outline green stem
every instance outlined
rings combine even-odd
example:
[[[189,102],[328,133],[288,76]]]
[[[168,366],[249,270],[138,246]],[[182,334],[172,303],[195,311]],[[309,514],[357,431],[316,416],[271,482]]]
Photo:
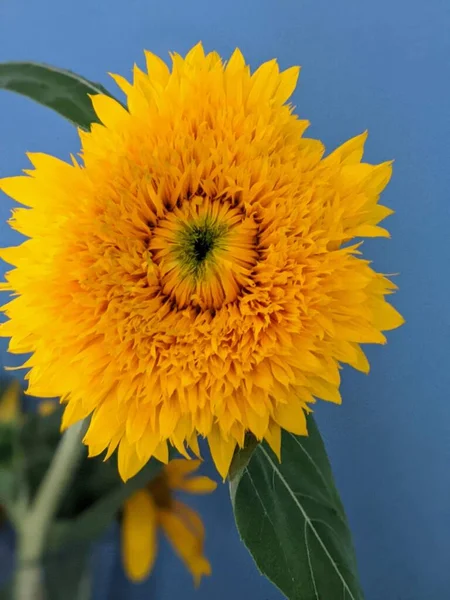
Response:
[[[57,511],[61,500],[68,486],[77,467],[83,451],[82,439],[85,430],[84,423],[80,422],[68,429],[61,439],[49,468],[40,485],[33,503],[24,516],[17,532],[17,573],[14,594],[14,600],[44,600],[43,585],[42,562],[48,530]]]

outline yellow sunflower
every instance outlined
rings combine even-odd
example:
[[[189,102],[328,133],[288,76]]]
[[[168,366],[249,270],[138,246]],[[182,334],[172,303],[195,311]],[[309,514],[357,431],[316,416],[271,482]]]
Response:
[[[147,578],[153,567],[157,551],[157,538],[158,528],[162,529],[177,553],[184,562],[194,578],[194,583],[198,585],[202,576],[211,574],[211,565],[203,554],[203,547],[205,534],[203,523],[197,513],[174,497],[175,490],[198,494],[210,493],[215,490],[217,484],[206,476],[188,477],[199,468],[200,460],[175,459],[170,461],[156,478],[144,489],[138,491],[127,500],[123,508],[122,525],[122,551],[124,568],[127,575],[133,582],[140,582]]]
[[[278,455],[282,428],[297,434],[307,435],[305,414],[317,397],[340,404],[340,363],[347,363],[364,372],[370,369],[360,343],[386,343],[382,331],[398,327],[404,320],[385,299],[396,287],[361,257],[361,242],[354,239],[389,235],[378,223],[393,212],[377,202],[391,175],[391,162],[374,165],[361,162],[366,133],[352,139],[324,158],[323,143],[302,136],[309,123],[297,117],[288,101],[296,85],[299,70],[296,66],[280,73],[276,60],[266,62],[252,74],[238,49],[225,64],[215,51],[206,55],[198,44],[184,58],[173,53],[171,70],[157,56],[146,52],[147,74],[135,67],[133,84],[118,75],[112,76],[126,94],[128,110],[107,95],[91,97],[101,123],[81,133],[81,163],[68,164],[45,154],[30,154],[34,169],[0,182],[0,188],[25,207],[15,209],[10,225],[29,238],[21,246],[3,249],[0,256],[13,266],[3,287],[15,296],[2,310],[10,319],[0,326],[0,335],[11,337],[9,348],[14,353],[33,353],[25,363],[30,395],[61,398],[66,405],[63,427],[93,415],[85,440],[91,455],[118,450],[119,471],[124,479],[131,477],[153,456],[168,462],[168,442],[185,454],[188,447],[197,453],[197,435],[206,437],[219,472],[226,477],[236,445],[242,446],[247,431],[268,442]]]

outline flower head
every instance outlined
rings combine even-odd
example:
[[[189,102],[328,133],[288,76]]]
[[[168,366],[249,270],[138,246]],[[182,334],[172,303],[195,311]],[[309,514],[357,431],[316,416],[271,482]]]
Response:
[[[58,407],[58,404],[56,400],[53,400],[49,399],[47,400],[43,400],[39,402],[37,410],[39,415],[43,417],[47,417],[51,415],[55,412]]]
[[[82,164],[70,165],[44,154],[29,155],[34,167],[26,176],[3,179],[0,188],[26,207],[15,210],[11,225],[29,238],[18,247],[3,249],[0,256],[16,267],[8,273],[5,288],[16,296],[3,309],[9,320],[1,325],[0,334],[11,337],[10,352],[32,352],[26,364],[31,395],[61,398],[66,404],[64,426],[93,414],[85,440],[92,455],[118,448],[119,468],[124,480],[137,472],[152,456],[168,461],[167,441],[186,455],[186,445],[197,452],[197,435],[207,436],[214,462],[225,477],[236,445],[242,445],[247,431],[268,442],[278,455],[282,428],[297,434],[307,434],[305,414],[316,397],[339,403],[340,363],[346,363],[366,373],[370,367],[359,344],[386,342],[382,332],[399,326],[403,319],[385,299],[396,287],[361,257],[361,237],[389,236],[378,223],[392,212],[377,202],[391,175],[391,163],[372,165],[361,162],[366,134],[355,137],[324,158],[323,143],[302,136],[309,123],[298,118],[286,102],[297,84],[298,67],[281,72],[273,59],[252,73],[237,49],[226,65],[215,52],[206,55],[199,44],[185,56],[172,55],[172,70],[155,55],[146,52],[147,74],[135,68],[133,84],[114,76],[127,97],[128,111],[112,98],[99,94],[91,99],[102,124],[94,124],[89,133],[81,132]]]
[[[196,494],[211,493],[216,487],[216,483],[207,477],[203,476],[188,477],[199,468],[200,461],[196,460],[174,459],[168,463],[157,477],[145,488],[138,491],[126,501],[123,508],[122,529],[122,550],[124,567],[128,577],[135,582],[143,581],[150,573],[153,567],[157,551],[157,530],[161,528],[180,557],[185,563],[194,578],[194,583],[198,585],[202,576],[211,574],[210,563],[203,554],[204,534],[204,526],[198,514],[174,497],[174,491],[178,490]]]

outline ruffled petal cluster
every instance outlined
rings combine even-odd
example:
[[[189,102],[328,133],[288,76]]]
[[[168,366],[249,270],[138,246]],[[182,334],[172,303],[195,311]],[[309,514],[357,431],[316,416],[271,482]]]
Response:
[[[242,445],[247,431],[264,440],[279,454],[282,429],[307,435],[305,415],[316,398],[339,403],[340,365],[345,363],[367,373],[369,366],[360,344],[385,343],[384,331],[398,327],[403,319],[385,299],[396,288],[388,278],[374,271],[361,252],[361,237],[389,236],[379,223],[393,211],[379,204],[379,198],[391,175],[391,162],[374,165],[361,162],[366,134],[358,135],[327,156],[322,142],[303,136],[309,123],[298,118],[288,100],[296,87],[298,67],[281,72],[273,59],[252,72],[238,49],[225,64],[216,52],[206,54],[198,44],[184,58],[173,53],[171,69],[157,56],[146,52],[147,73],[135,68],[133,82],[113,76],[126,95],[127,108],[106,95],[91,98],[101,123],[81,133],[81,161],[69,164],[43,154],[29,155],[34,168],[24,175],[1,180],[0,187],[23,206],[15,210],[10,225],[28,238],[21,246],[1,250],[0,256],[14,266],[2,288],[13,292],[12,300],[2,308],[8,319],[0,328],[0,335],[10,337],[10,352],[32,354],[25,364],[31,395],[49,397],[60,396],[65,405],[64,427],[92,414],[85,440],[91,455],[118,450],[119,469],[124,480],[132,476],[152,457],[168,460],[168,442],[188,457],[188,448],[196,452],[198,435],[206,437],[219,472],[226,476],[235,448]]]

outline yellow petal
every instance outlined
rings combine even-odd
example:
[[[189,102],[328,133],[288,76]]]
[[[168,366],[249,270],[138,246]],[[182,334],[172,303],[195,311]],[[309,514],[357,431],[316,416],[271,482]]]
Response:
[[[61,430],[63,431],[72,425],[79,421],[84,419],[89,415],[91,411],[84,407],[80,401],[71,400],[65,407],[63,415],[62,420]],[[36,395],[35,392],[30,390],[31,395]],[[88,441],[82,440],[87,445],[89,445]]]
[[[356,344],[354,344],[356,354],[356,358],[355,362],[351,363],[353,367],[362,372],[367,374],[370,370],[370,365],[366,356],[362,349]]]
[[[139,490],[125,501],[123,508],[123,517],[121,529],[121,547],[123,563],[126,574],[130,580],[137,583],[142,581],[148,577],[154,565],[157,549],[157,516],[156,509],[150,494],[144,490]]]
[[[371,208],[370,215],[370,221],[375,224],[376,224],[383,220],[394,213],[394,210],[382,205],[378,204]]]
[[[123,76],[117,74],[109,73],[109,74],[116,83],[121,90],[127,95],[130,92],[132,88],[132,84],[126,80]]]
[[[207,438],[212,458],[216,466],[219,473],[223,478],[225,480],[228,474],[229,469],[233,456],[236,445],[236,440],[230,436],[228,438],[224,438],[218,425],[214,425],[212,428],[210,433]]]
[[[266,408],[261,416],[253,410],[249,404],[248,405],[244,405],[247,422],[247,426],[249,431],[250,431],[260,440],[263,438],[267,430],[269,422],[269,413]]]
[[[365,141],[366,143],[368,133],[367,131],[347,141],[331,153],[325,160],[329,162],[336,160],[345,165],[348,165],[360,163],[363,156]]]
[[[201,42],[198,42],[186,55],[185,60],[187,64],[195,65],[204,60],[205,56],[203,46]]]
[[[201,455],[198,442],[198,437],[197,433],[193,433],[190,437],[188,441],[188,445],[194,454],[197,458],[201,459]]]
[[[277,61],[274,59],[260,65],[251,78],[251,89],[247,101],[251,105],[271,95],[271,89],[272,91],[277,83],[279,71]]]
[[[7,263],[12,265],[17,266],[26,259],[27,254],[26,250],[26,246],[27,242],[19,246],[14,247],[0,248],[0,258]]]
[[[156,448],[160,442],[160,437],[158,432],[152,432],[148,427],[144,432],[140,439],[136,443],[136,451],[143,461],[147,462],[154,454]]]
[[[342,401],[340,393],[337,387],[331,383],[319,377],[311,377],[309,381],[311,390],[314,396],[340,405]]]
[[[201,460],[196,460],[194,459],[190,460],[180,458],[180,459],[171,459],[165,468],[165,471],[168,477],[170,482],[177,482],[181,480],[185,477],[197,471],[201,464]]]
[[[16,201],[26,206],[32,207],[36,205],[37,187],[35,179],[27,176],[17,176],[15,177],[4,178],[0,180],[0,189],[6,194]]]
[[[130,116],[127,110],[116,100],[106,95],[99,94],[97,95],[90,95],[93,107],[101,122],[107,127],[113,129],[120,128]]]
[[[124,436],[119,443],[118,456],[118,469],[121,477],[124,482],[131,478],[144,467],[146,463],[137,455],[134,445],[130,445],[126,438]]]
[[[84,439],[84,443],[89,446],[94,441],[97,445],[101,442],[103,442],[105,447],[108,445],[112,437],[118,433],[121,427],[116,414],[113,409],[112,402],[104,401],[94,412]],[[71,404],[75,404],[72,400],[66,409],[67,411]]]
[[[211,572],[211,567],[209,562],[203,554],[204,526],[198,514],[180,502],[176,502],[175,507],[176,511],[172,512],[165,510],[161,511],[159,517],[161,526],[173,547],[176,552],[184,562],[194,578],[195,584],[198,585],[203,575],[209,575]]]
[[[392,161],[388,161],[372,167],[371,171],[364,181],[364,189],[369,196],[378,196],[388,184],[392,175]]]
[[[401,326],[405,322],[404,319],[396,309],[386,301],[382,300],[373,303],[374,323],[375,327],[376,327],[383,331],[387,331],[395,329]]]
[[[297,398],[293,397],[290,401],[284,404],[279,404],[274,411],[274,420],[279,426],[288,431],[297,435],[307,435],[307,431],[306,418],[302,403]]]
[[[279,82],[277,90],[274,96],[276,103],[282,104],[286,102],[290,97],[294,91],[297,84],[298,79],[300,71],[300,67],[294,66],[283,71],[279,76]]]
[[[354,237],[379,237],[390,238],[390,232],[384,228],[375,225],[363,224],[350,231]]]
[[[217,483],[208,477],[206,476],[196,476],[191,478],[185,479],[177,485],[176,489],[178,490],[195,494],[208,494],[213,492],[217,487]]]
[[[243,70],[246,66],[244,57],[241,51],[237,48],[236,48],[227,63],[225,68],[225,72],[229,75],[236,73]]]
[[[174,403],[169,400],[164,400],[162,403],[159,416],[159,431],[162,437],[167,438],[172,434],[176,427],[180,418],[179,412],[174,405]]]
[[[279,425],[273,421],[271,421],[265,435],[265,439],[277,457],[280,462],[281,459],[281,430]]]
[[[147,71],[151,79],[155,79],[156,80],[163,85],[165,85],[170,76],[170,72],[168,67],[164,61],[159,57],[148,51],[144,51],[145,55]]]
[[[169,463],[169,457],[167,441],[163,441],[158,444],[158,445],[154,451],[153,454],[156,459],[165,464]]]
[[[114,436],[108,446],[107,451],[103,460],[106,461],[110,458],[116,449],[119,444],[122,437],[122,436],[121,432],[115,436]]]

